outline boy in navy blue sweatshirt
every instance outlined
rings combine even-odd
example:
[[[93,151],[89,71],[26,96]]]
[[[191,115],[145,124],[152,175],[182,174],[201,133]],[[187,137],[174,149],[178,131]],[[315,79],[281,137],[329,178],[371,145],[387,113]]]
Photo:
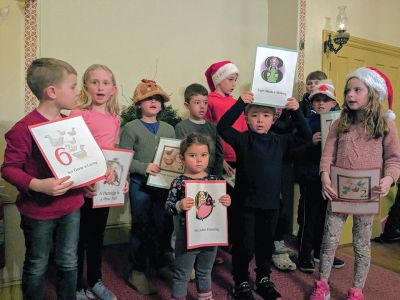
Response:
[[[334,110],[337,104],[334,87],[330,81],[321,81],[314,89],[309,98],[312,109],[311,113],[307,120],[312,133],[312,140],[293,149],[294,164],[295,174],[300,186],[301,195],[298,208],[298,219],[299,229],[297,238],[298,242],[299,257],[298,262],[299,268],[302,272],[311,273],[315,270],[314,259],[318,262],[320,249],[322,241],[327,201],[322,198],[322,185],[320,177],[319,170],[321,155],[321,127],[320,114]],[[344,266],[344,262],[339,259],[335,258],[333,268],[340,268]]]
[[[256,260],[256,292],[266,299],[276,299],[280,296],[270,278],[273,247],[273,237],[276,228],[280,199],[282,162],[285,156],[294,145],[295,141],[292,134],[275,134],[269,130],[275,121],[276,108],[252,104],[253,96],[252,92],[244,92],[241,97],[223,116],[217,126],[218,133],[235,151],[237,158],[237,162],[235,188],[232,203],[235,203],[238,212],[235,221],[235,227],[236,231],[233,235],[232,262],[235,286],[232,292],[233,299],[254,299],[249,283],[249,265],[254,253]],[[311,132],[299,108],[299,103],[293,98],[289,98],[285,108],[292,112],[293,118],[303,140],[311,140]],[[249,131],[241,132],[234,129],[233,125],[244,109]]]

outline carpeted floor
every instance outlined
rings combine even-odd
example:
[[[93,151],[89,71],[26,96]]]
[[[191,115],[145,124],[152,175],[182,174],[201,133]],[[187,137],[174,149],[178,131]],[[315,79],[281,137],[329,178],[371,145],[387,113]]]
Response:
[[[106,285],[111,288],[120,300],[170,299],[170,291],[167,284],[155,277],[154,282],[158,289],[158,294],[148,297],[142,296],[126,284],[126,279],[128,275],[127,253],[128,247],[125,243],[124,245],[114,245],[105,247],[103,263],[103,280]],[[364,291],[365,297],[369,300],[382,299],[389,300],[400,299],[400,276],[393,272],[384,269],[372,264]],[[291,273],[287,273],[274,270],[272,274],[272,280],[276,285],[278,290],[282,295],[282,299],[290,300],[307,299],[313,287],[313,280],[317,275],[307,275],[297,270]],[[331,299],[346,299],[347,290],[351,286],[353,270],[353,258],[347,255],[341,257],[346,263],[344,268],[337,270],[333,269],[331,275],[330,281],[331,285]],[[230,254],[222,252],[225,262],[221,265],[215,266],[213,273],[213,292],[215,300],[220,300],[229,299],[229,290],[233,283],[230,271]],[[51,300],[56,298],[54,286],[51,279],[46,284],[45,290],[47,299]],[[188,299],[197,299],[196,294],[195,283],[191,282],[189,285]],[[254,281],[255,276],[252,272],[252,278]]]

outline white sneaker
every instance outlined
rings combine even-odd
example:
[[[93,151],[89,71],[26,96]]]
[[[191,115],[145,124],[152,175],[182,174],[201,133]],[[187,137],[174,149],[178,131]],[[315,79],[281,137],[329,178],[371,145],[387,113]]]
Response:
[[[272,257],[272,262],[274,266],[278,269],[282,271],[292,271],[296,270],[296,265],[290,258],[288,253],[285,253],[281,254],[273,254]]]
[[[104,300],[117,300],[117,299],[116,295],[112,292],[103,284],[102,280],[100,280],[91,288],[91,292],[99,299]]]
[[[89,289],[86,290],[86,295],[89,300],[96,299],[98,299],[96,295]]]
[[[279,254],[288,253],[290,257],[293,257],[297,255],[296,251],[291,248],[287,246],[283,240],[279,241],[274,241],[274,250],[275,248],[274,254]]]
[[[291,254],[292,252],[292,250],[288,247],[285,244],[283,240],[279,241],[274,241],[274,250],[275,248],[274,254],[282,254],[287,253]]]
[[[89,298],[87,297],[85,289],[82,289],[76,292],[76,300],[88,300]]]

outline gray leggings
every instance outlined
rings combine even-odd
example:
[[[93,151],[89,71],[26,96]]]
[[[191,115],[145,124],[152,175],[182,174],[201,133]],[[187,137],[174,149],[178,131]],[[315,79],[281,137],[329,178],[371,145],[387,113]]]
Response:
[[[181,225],[180,225],[176,234],[175,251],[175,267],[173,276],[172,291],[172,296],[175,298],[184,298],[187,294],[187,287],[193,267],[195,269],[196,275],[196,285],[198,293],[204,293],[211,292],[211,274],[217,251],[217,247],[204,247],[190,250],[186,250],[186,227]]]
[[[353,225],[352,229],[353,241],[353,247],[355,255],[354,270],[353,283],[353,287],[362,289],[364,287],[370,266],[371,250],[370,241],[371,237],[373,220],[374,216],[364,215],[353,215]],[[348,216],[347,214],[335,213],[332,212],[330,202],[327,208],[323,239],[321,247],[320,258],[320,275],[322,279],[328,279],[331,271],[336,249],[338,245],[343,226]]]

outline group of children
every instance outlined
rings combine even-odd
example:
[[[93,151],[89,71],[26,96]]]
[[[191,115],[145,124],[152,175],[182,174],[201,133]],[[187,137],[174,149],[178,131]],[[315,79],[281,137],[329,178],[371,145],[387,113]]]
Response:
[[[186,299],[188,283],[194,267],[199,300],[213,300],[211,274],[218,247],[206,247],[186,250],[186,212],[194,206],[194,199],[185,195],[185,180],[219,180],[223,173],[236,176],[235,187],[218,200],[228,208],[229,228],[234,286],[231,292],[232,299],[255,299],[250,282],[249,263],[255,255],[256,279],[254,290],[264,299],[278,299],[280,295],[270,277],[276,241],[276,230],[279,223],[282,192],[283,164],[289,160],[293,161],[300,188],[298,249],[300,270],[312,273],[315,269],[314,261],[319,261],[319,277],[310,296],[312,300],[330,299],[329,279],[331,267],[341,267],[344,263],[334,256],[347,214],[333,213],[329,200],[338,196],[331,185],[330,167],[334,165],[349,169],[382,168],[382,177],[373,191],[384,197],[400,175],[400,148],[395,122],[384,118],[381,103],[386,97],[392,103],[392,91],[389,79],[376,68],[359,68],[347,78],[341,115],[331,128],[322,155],[320,114],[337,108],[336,95],[333,85],[317,71],[307,78],[308,92],[302,102],[290,97],[280,119],[276,108],[253,104],[253,93],[244,91],[237,101],[231,96],[238,78],[238,69],[231,61],[221,61],[210,66],[205,73],[211,94],[201,84],[191,84],[186,88],[184,96],[190,117],[174,127],[157,119],[170,97],[155,81],[143,80],[137,86],[132,100],[138,116],[120,129],[116,82],[112,71],[104,65],[91,65],[84,74],[80,94],[77,89],[77,73],[67,62],[43,57],[32,62],[27,74],[28,85],[39,101],[39,106],[14,125],[6,135],[7,146],[1,171],[3,178],[16,186],[20,193],[16,202],[21,214],[21,227],[24,233],[26,249],[22,280],[24,299],[43,299],[43,283],[53,242],[57,272],[57,295],[59,299],[117,299],[114,293],[102,283],[101,260],[104,234],[109,208],[92,208],[92,197],[97,193],[93,185],[79,189],[71,189],[73,184],[68,177],[54,178],[31,135],[28,126],[65,117],[60,110],[72,110],[71,116],[82,115],[100,148],[117,146],[135,151],[125,192],[129,188],[132,222],[129,256],[131,271],[128,281],[140,294],[152,294],[157,291],[148,275],[149,268],[172,281],[172,299]],[[363,299],[363,289],[370,262],[370,241],[373,215],[353,215],[353,238],[355,257],[354,279],[347,298],[352,300]],[[180,156],[185,168],[183,174],[174,179],[169,190],[147,186],[147,177],[160,173],[160,166],[152,163],[160,137],[181,139]],[[283,120],[290,130],[279,132],[275,125]],[[112,171],[108,170],[103,179],[110,183],[115,179]],[[173,255],[170,241],[173,230],[176,236]],[[86,254],[86,283],[83,273]],[[173,226],[172,215],[177,221]]]

